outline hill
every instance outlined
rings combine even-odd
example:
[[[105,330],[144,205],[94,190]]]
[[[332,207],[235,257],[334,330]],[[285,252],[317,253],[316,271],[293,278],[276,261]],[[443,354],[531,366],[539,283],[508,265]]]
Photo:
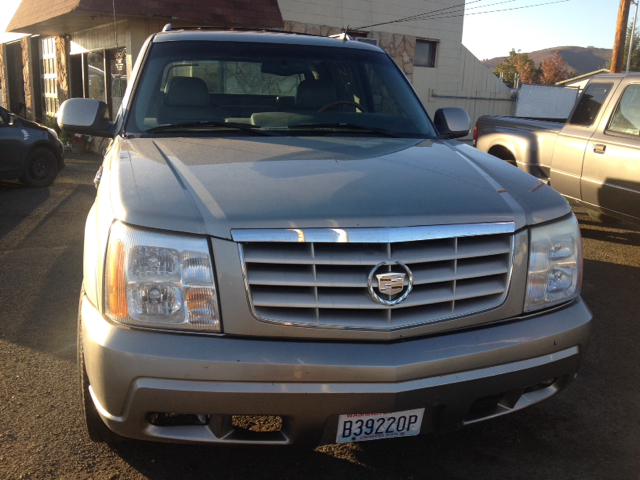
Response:
[[[579,75],[594,71],[604,67],[606,62],[610,60],[612,55],[612,49],[597,48],[589,47],[564,46],[535,51],[528,54],[537,66],[539,66],[543,58],[552,56],[558,50],[571,71],[574,70]],[[498,57],[481,62],[493,71],[497,65],[503,61],[506,57]]]

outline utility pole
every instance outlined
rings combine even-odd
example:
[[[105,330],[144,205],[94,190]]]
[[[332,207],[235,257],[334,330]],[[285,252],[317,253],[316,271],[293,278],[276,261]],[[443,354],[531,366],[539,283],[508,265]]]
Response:
[[[616,35],[613,50],[610,73],[621,73],[625,42],[626,38],[626,33],[631,0],[620,0],[620,4],[616,30]]]
[[[631,62],[632,53],[633,51],[636,22],[637,22],[639,4],[640,0],[630,0],[635,6],[635,14],[633,19],[631,32],[630,43],[628,52],[628,56],[626,68],[626,73],[629,73]]]

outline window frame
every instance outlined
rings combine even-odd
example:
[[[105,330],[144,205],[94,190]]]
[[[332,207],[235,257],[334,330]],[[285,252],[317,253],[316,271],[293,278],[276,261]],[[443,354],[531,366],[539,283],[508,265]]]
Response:
[[[597,82],[590,83],[579,97],[576,103],[567,120],[566,124],[573,127],[584,128],[593,128],[597,123],[599,118],[603,111],[603,108],[605,108],[605,103],[609,97],[616,88],[616,84],[611,81],[599,81]],[[582,100],[588,89],[594,85],[608,85],[611,90],[603,100],[596,114],[595,114],[591,123],[587,125],[577,123],[573,123],[573,119]]]
[[[436,68],[437,51],[439,42],[437,40],[433,40],[417,38],[416,41],[416,54],[414,54],[414,67],[431,68]],[[417,52],[419,44],[428,44],[431,46],[430,57],[430,65],[420,64],[416,62],[417,58]]]
[[[640,127],[639,132],[637,135],[621,132],[614,130],[610,129],[615,114],[619,109],[625,94],[629,88],[633,86],[640,87],[640,82],[633,82],[626,85],[623,92],[619,97],[615,106],[612,111],[610,116],[604,129],[604,134],[609,136],[627,138],[631,139],[640,140]]]

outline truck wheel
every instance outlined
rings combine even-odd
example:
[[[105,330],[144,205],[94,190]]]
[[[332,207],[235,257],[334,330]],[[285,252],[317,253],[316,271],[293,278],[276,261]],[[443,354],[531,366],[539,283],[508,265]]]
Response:
[[[89,379],[86,372],[82,342],[81,325],[80,315],[79,314],[78,331],[77,353],[80,395],[82,416],[84,421],[85,430],[90,440],[94,442],[116,443],[125,439],[117,435],[108,428],[101,418],[93,402],[89,389]],[[82,302],[83,291],[80,298]]]
[[[612,224],[619,223],[622,221],[615,217],[610,216],[601,212],[601,211],[593,209],[586,209],[589,216],[593,221],[604,224]]]
[[[45,148],[35,148],[30,154],[27,160],[24,174],[20,179],[21,182],[30,187],[45,187],[50,185],[56,178],[58,171],[58,164],[56,159],[52,152]]]

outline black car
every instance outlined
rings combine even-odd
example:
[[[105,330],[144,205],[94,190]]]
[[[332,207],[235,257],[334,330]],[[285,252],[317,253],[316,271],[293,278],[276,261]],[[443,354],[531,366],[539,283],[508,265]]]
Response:
[[[31,187],[46,187],[52,183],[61,169],[65,167],[63,146],[54,130],[33,122],[18,117],[0,106],[0,179],[10,179],[19,178],[21,182]]]

